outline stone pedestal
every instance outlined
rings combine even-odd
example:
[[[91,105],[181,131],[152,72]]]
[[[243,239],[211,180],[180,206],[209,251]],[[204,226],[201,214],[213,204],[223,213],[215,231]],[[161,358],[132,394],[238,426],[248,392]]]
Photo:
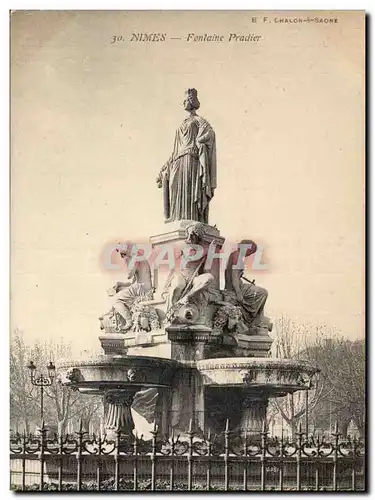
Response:
[[[157,425],[158,429],[159,435],[164,436],[167,440],[170,435],[170,411],[172,404],[172,394],[170,389],[164,388],[159,388],[155,407],[155,421]]]
[[[237,333],[229,335],[224,341],[224,344],[230,342],[230,337],[234,340],[236,344],[236,348],[234,350],[234,356],[239,357],[245,356],[254,357],[267,357],[271,347],[273,340],[268,333],[264,333],[264,335],[247,335]]]
[[[125,345],[125,335],[118,333],[108,333],[99,337],[100,342],[105,355],[123,355],[127,353],[127,349]]]
[[[170,424],[176,434],[185,434],[190,428],[198,435],[202,435],[204,428],[204,394],[200,376],[198,372],[194,367],[188,365],[181,368],[175,375],[171,392],[172,396],[170,415]]]
[[[204,428],[204,416],[205,412],[204,403],[204,391],[201,377],[195,366],[196,361],[204,359],[205,355],[205,348],[212,332],[210,328],[199,325],[172,325],[166,329],[169,341],[171,342],[171,355],[173,359],[180,361],[182,366],[176,373],[173,381],[171,413],[170,418],[172,428],[178,433],[186,433],[190,427],[192,428],[197,435],[203,434]]]
[[[128,390],[130,391],[109,392],[104,396],[105,400],[104,402],[105,412],[105,430],[109,439],[115,439],[119,430],[122,435],[131,435],[134,428],[134,424],[131,412],[131,406],[136,392]]]
[[[172,325],[166,328],[168,339],[171,343],[171,358],[182,363],[188,362],[195,362],[205,358],[205,347],[211,336],[212,332],[211,328],[201,325]]]
[[[242,437],[246,436],[250,438],[260,439],[262,429],[266,416],[268,398],[264,396],[261,390],[254,390],[250,392],[238,387],[230,387],[206,387],[204,390],[204,404],[205,408],[204,429],[210,429],[215,433],[219,434],[224,432],[227,420],[229,423],[229,428],[239,433]]]
[[[177,259],[181,251],[189,245],[186,240],[187,236],[187,228],[193,224],[197,224],[197,221],[186,220],[182,220],[165,224],[161,233],[150,237],[150,242],[154,250],[161,253],[166,251],[167,246],[173,252]],[[218,229],[207,224],[199,223],[203,230],[198,243],[207,251],[208,248],[214,239],[216,243],[216,252],[219,252],[225,240],[220,234]],[[171,270],[166,264],[154,269],[154,286],[156,290],[155,297],[157,300],[162,299],[162,295],[166,281]],[[220,259],[214,259],[210,267],[209,272],[213,275],[216,286],[220,288]],[[163,260],[167,261],[166,253]]]
[[[259,437],[261,433],[266,417],[268,403],[268,399],[260,394],[253,394],[255,393],[248,394],[244,393],[242,401],[241,418],[239,426],[240,431],[242,436],[253,437]]]

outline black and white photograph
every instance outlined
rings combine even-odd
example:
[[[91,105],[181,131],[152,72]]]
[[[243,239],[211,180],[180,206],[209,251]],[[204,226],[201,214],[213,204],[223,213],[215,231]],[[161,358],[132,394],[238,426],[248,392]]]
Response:
[[[41,10],[10,11],[10,310],[9,369],[10,432],[9,489],[18,492],[296,492],[366,492],[366,417],[365,256],[365,130],[366,12],[359,10]]]

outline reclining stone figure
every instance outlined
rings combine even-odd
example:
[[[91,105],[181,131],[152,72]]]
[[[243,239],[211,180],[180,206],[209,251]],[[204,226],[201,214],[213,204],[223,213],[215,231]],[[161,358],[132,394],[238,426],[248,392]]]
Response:
[[[271,330],[272,327],[268,319],[264,315],[264,307],[268,297],[268,291],[265,289],[256,285],[254,281],[249,281],[243,276],[244,272],[244,264],[245,258],[255,253],[257,249],[257,245],[251,240],[242,240],[239,244],[237,249],[230,254],[225,273],[225,293],[230,301],[234,300],[241,309],[244,322],[251,331],[255,334],[263,334]]]

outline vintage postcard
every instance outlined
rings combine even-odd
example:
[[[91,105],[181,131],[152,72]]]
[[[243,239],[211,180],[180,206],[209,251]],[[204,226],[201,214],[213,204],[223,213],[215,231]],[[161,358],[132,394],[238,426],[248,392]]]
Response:
[[[10,350],[10,489],[20,491],[366,491],[365,461],[366,425],[365,388],[365,11],[22,11],[11,12],[11,317]]]

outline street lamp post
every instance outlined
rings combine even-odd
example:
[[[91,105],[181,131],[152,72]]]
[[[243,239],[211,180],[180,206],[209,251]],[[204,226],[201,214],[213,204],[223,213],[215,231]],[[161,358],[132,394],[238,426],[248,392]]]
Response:
[[[44,387],[51,386],[53,382],[55,375],[55,370],[56,370],[55,366],[51,361],[47,366],[47,374],[43,373],[37,373],[37,368],[33,362],[34,361],[30,361],[29,365],[27,367],[30,371],[30,377],[31,383],[35,386],[40,387],[40,411],[41,421],[43,421],[44,409],[44,403],[43,399]]]
[[[308,388],[309,389],[305,390],[305,402],[306,410],[305,419],[306,437],[308,437],[309,425],[309,390],[310,390],[314,387],[312,379],[312,377],[310,377],[308,383]]]
[[[308,395],[309,390],[306,390],[305,393],[305,402],[306,408],[305,423],[306,433],[306,437],[308,437],[309,425],[309,393]]]

